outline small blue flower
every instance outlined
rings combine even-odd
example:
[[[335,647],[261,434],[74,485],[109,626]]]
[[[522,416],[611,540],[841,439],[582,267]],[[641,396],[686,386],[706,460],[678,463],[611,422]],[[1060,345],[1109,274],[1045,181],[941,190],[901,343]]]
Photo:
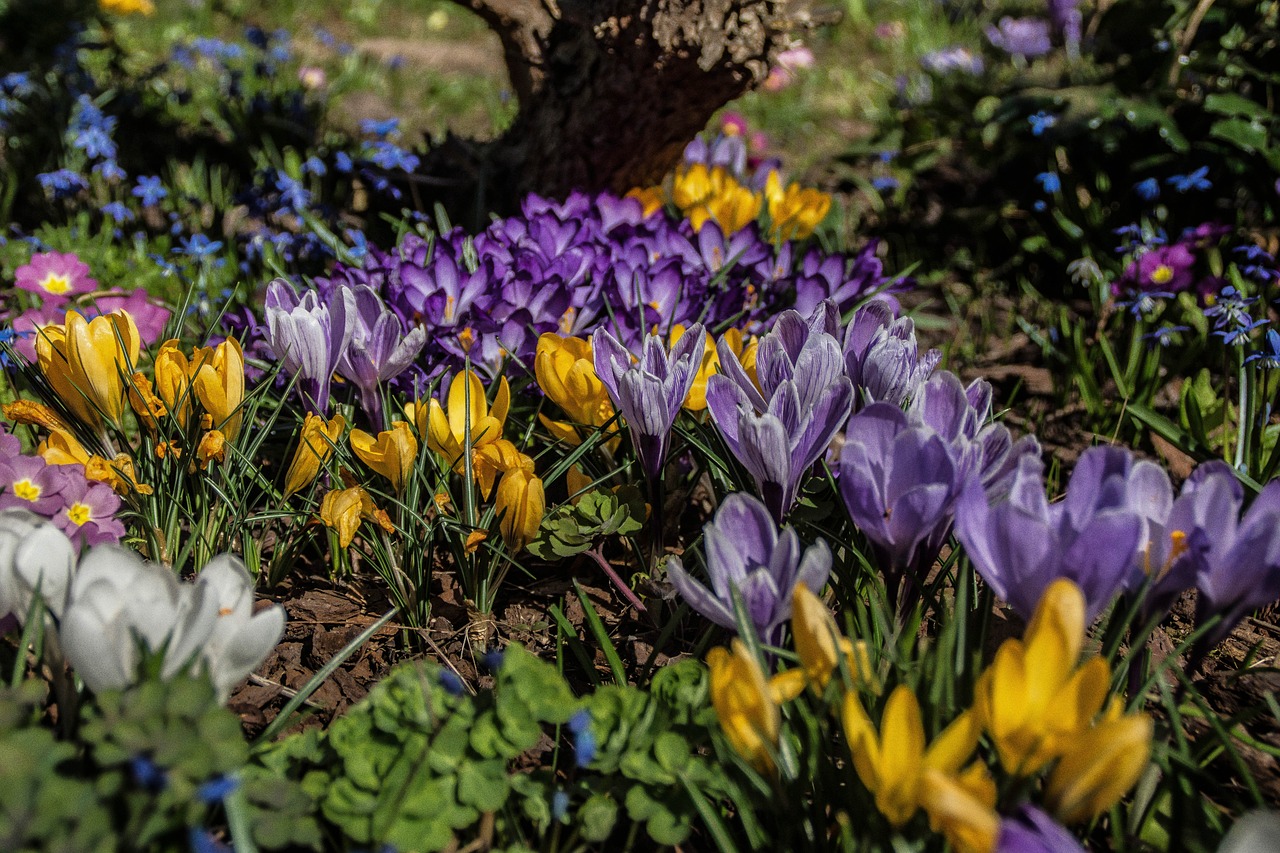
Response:
[[[216,776],[200,785],[196,792],[196,798],[207,805],[211,805],[221,802],[239,787],[239,779],[232,774]]]
[[[1245,359],[1246,363],[1257,363],[1260,368],[1271,369],[1280,368],[1280,331],[1271,328],[1267,333],[1263,342],[1262,349],[1252,354]]]
[[[189,237],[181,239],[179,248],[172,250],[178,254],[182,254],[198,258],[204,258],[214,255],[222,249],[223,245],[222,241],[211,241],[205,234],[195,234]]]
[[[1028,117],[1028,121],[1031,127],[1032,135],[1038,137],[1043,135],[1045,131],[1055,126],[1058,120],[1056,116],[1043,111],[1040,111]]]
[[[439,674],[439,678],[442,688],[451,695],[457,697],[462,695],[464,691],[464,686],[458,675],[451,670],[446,668],[442,668]]]
[[[1244,346],[1251,338],[1251,333],[1258,328],[1269,325],[1269,320],[1260,319],[1253,322],[1243,324],[1235,328],[1225,328],[1216,330],[1211,334],[1221,337],[1225,345],[1232,346]]]
[[[105,130],[101,127],[94,126],[78,131],[72,141],[73,147],[83,151],[89,157],[93,159],[114,159],[117,154],[117,147]]]
[[[302,172],[322,177],[327,173],[327,168],[324,162],[318,157],[313,155],[302,164]]]
[[[1151,177],[1141,181],[1134,185],[1134,190],[1142,200],[1148,202],[1155,201],[1160,195],[1159,183],[1156,178]]]
[[[284,173],[278,173],[275,183],[275,187],[281,194],[281,199],[285,208],[299,214],[307,210],[310,204],[310,192],[303,187],[301,183]]]
[[[52,192],[55,199],[65,198],[87,189],[88,183],[84,176],[74,171],[64,168],[53,172],[37,174],[37,179],[43,189],[47,192]]]
[[[503,654],[499,649],[493,648],[485,652],[482,659],[484,666],[491,672],[496,674],[500,668],[503,661]]]
[[[388,137],[399,132],[399,118],[390,118],[383,120],[378,120],[368,119],[360,121],[360,126],[361,132],[381,139]]]
[[[1183,325],[1165,325],[1144,336],[1144,339],[1161,347],[1167,347],[1177,342],[1177,334],[1183,332],[1188,331],[1190,327]]]
[[[157,205],[160,201],[168,196],[168,191],[163,185],[159,176],[139,176],[131,194],[140,199],[144,207],[151,207]]]
[[[1159,310],[1163,304],[1162,300],[1173,298],[1173,293],[1153,291],[1149,292],[1135,290],[1130,293],[1128,298],[1117,301],[1117,307],[1124,308],[1135,316],[1148,316]]]
[[[1061,190],[1061,184],[1060,179],[1057,173],[1052,171],[1048,171],[1037,174],[1036,181],[1040,184],[1043,191],[1050,194],[1055,193]]]
[[[233,853],[233,848],[219,841],[206,829],[202,827],[191,827],[187,835],[192,853]]]
[[[553,794],[551,804],[551,811],[553,819],[557,821],[563,821],[566,817],[570,802],[569,794],[564,789],[557,789]]]
[[[36,89],[30,74],[21,72],[12,72],[0,77],[0,88],[8,94],[18,98],[25,98],[35,93]]]
[[[1233,286],[1228,285],[1215,297],[1213,303],[1203,311],[1204,315],[1215,320],[1215,327],[1219,329],[1245,326],[1252,320],[1249,309],[1251,305],[1257,302],[1257,297],[1245,297]]]
[[[351,158],[345,151],[339,151],[335,154],[334,161],[334,167],[341,173],[349,173],[355,168]]]
[[[124,181],[128,176],[124,169],[113,159],[100,162],[93,167],[93,172],[99,175],[109,182]]]
[[[1180,193],[1185,193],[1193,190],[1200,191],[1209,190],[1212,186],[1211,182],[1207,180],[1208,166],[1203,166],[1188,174],[1184,175],[1173,175],[1166,179],[1166,183]]]
[[[108,203],[101,208],[101,212],[106,216],[110,217],[116,224],[121,224],[133,221],[135,217],[132,211],[125,205],[121,202],[117,201]]]
[[[871,183],[874,189],[881,193],[895,190],[899,187],[899,183],[896,178],[889,176],[881,176],[873,179]]]
[[[153,792],[158,792],[167,786],[168,781],[167,774],[149,758],[144,756],[135,756],[129,762],[130,772],[135,783],[140,787]]]
[[[392,143],[380,141],[373,143],[368,154],[368,159],[380,168],[390,171],[399,169],[410,173],[417,168],[420,162],[418,157]]]

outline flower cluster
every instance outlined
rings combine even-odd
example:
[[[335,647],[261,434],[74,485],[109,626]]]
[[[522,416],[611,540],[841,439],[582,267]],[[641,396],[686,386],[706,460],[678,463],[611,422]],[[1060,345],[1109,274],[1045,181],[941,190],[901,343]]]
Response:
[[[120,500],[107,484],[87,479],[84,466],[75,464],[52,464],[40,456],[23,455],[18,438],[0,429],[0,509],[21,508],[52,521],[55,526],[79,545],[94,545],[119,542],[125,533],[124,525],[114,516],[120,507]]]

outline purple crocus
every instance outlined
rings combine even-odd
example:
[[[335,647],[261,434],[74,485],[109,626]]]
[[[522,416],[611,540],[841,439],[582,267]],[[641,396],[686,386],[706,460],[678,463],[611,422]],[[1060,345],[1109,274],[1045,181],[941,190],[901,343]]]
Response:
[[[1048,21],[1038,18],[1015,18],[1006,15],[1000,19],[997,26],[991,26],[986,29],[987,38],[993,46],[1013,56],[1025,58],[1035,58],[1049,53],[1052,47],[1050,39],[1050,25]]]
[[[1087,618],[1091,622],[1129,582],[1140,545],[1145,544],[1146,522],[1127,505],[1126,482],[1132,466],[1124,461],[1132,456],[1121,449],[1094,447],[1082,453],[1063,500],[1050,505],[1045,492],[1042,460],[1031,454],[1020,457],[1006,499],[994,502],[977,479],[970,480],[956,503],[956,533],[981,576],[998,596],[1007,601],[1022,618],[1029,619],[1048,584],[1060,577],[1070,578],[1082,589],[1087,605]]]
[[[1240,494],[1220,486],[1218,499],[1206,521],[1215,526],[1206,530],[1207,546],[1199,556],[1196,583],[1200,593],[1197,605],[1197,621],[1202,622],[1214,615],[1221,615],[1221,622],[1204,637],[1204,647],[1210,647],[1226,637],[1245,615],[1280,598],[1280,479],[1266,486],[1237,523],[1235,517],[1240,504]],[[1197,486],[1198,491],[1210,477],[1204,477]]]
[[[646,335],[640,360],[634,363],[630,352],[606,330],[598,330],[592,337],[594,365],[597,374],[607,390],[615,406],[625,417],[642,468],[651,485],[658,482],[666,456],[670,431],[696,377],[705,349],[706,330],[699,324],[694,324],[667,353],[661,336]]]
[[[901,406],[914,395],[919,385],[926,380],[941,359],[941,353],[935,349],[920,355],[911,318],[896,318],[890,305],[875,299],[856,312],[845,333],[844,350],[846,372],[858,395],[854,405],[879,401]]]
[[[336,370],[359,388],[363,408],[375,426],[383,425],[382,406],[379,384],[391,380],[407,369],[425,345],[427,332],[421,327],[415,327],[406,335],[398,315],[390,311],[372,288],[363,285],[350,289],[354,309],[350,344],[341,353]],[[347,290],[341,285],[338,290]]]
[[[287,373],[296,377],[300,392],[309,411],[322,414],[328,411],[330,384],[333,374],[352,337],[355,311],[354,298],[349,288],[336,288],[331,299],[323,305],[317,291],[308,291],[300,299],[289,283],[283,279],[275,279],[268,287],[266,298],[266,317],[271,348]]]
[[[774,329],[760,340],[756,365],[759,390],[747,375],[724,339],[718,344],[721,372],[708,379],[707,401],[713,420],[731,452],[748,469],[774,518],[780,521],[794,505],[803,476],[826,450],[853,407],[853,385],[843,373],[843,360],[837,339],[823,328],[835,319],[822,302],[808,322],[792,309],[780,315]]]
[[[745,610],[761,640],[772,645],[779,644],[781,628],[791,617],[792,594],[797,584],[802,583],[816,593],[825,585],[831,568],[831,551],[822,540],[803,550],[795,529],[788,526],[779,531],[768,509],[754,496],[739,492],[727,496],[711,521],[704,527],[703,548],[711,589],[695,580],[686,572],[679,556],[672,556],[667,563],[668,577],[693,609],[720,626],[736,631],[734,594],[741,596]]]
[[[851,518],[872,543],[886,572],[889,597],[897,599],[899,582],[904,576],[908,584],[923,578],[937,556],[951,525],[954,504],[963,486],[962,469],[947,442],[929,427],[912,425],[902,409],[887,403],[874,403],[849,419],[840,458],[839,490]]]
[[[1084,848],[1072,833],[1039,808],[1025,804],[1013,815],[1001,821],[995,853],[1085,853]]]

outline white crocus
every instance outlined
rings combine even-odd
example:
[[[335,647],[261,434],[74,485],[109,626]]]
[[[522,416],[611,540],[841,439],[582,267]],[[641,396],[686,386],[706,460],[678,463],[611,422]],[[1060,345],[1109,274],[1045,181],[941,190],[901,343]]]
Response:
[[[37,587],[48,610],[57,618],[62,615],[75,565],[76,551],[66,536],[52,522],[24,509],[0,510],[0,617],[11,613],[22,622],[27,618]]]
[[[65,655],[89,687],[95,691],[124,688],[135,681],[141,653],[163,654],[160,677],[169,679],[192,661],[209,639],[217,619],[217,603],[203,588],[179,583],[170,569],[143,561],[136,553],[116,546],[104,545],[89,550],[80,561],[59,631]]]
[[[280,640],[284,629],[285,617],[283,607],[274,605],[254,614],[253,580],[239,559],[228,553],[212,559],[200,573],[195,586],[205,591],[205,597],[215,602],[217,616],[213,631],[204,645],[201,655],[220,701],[225,701],[233,687],[260,664]]]

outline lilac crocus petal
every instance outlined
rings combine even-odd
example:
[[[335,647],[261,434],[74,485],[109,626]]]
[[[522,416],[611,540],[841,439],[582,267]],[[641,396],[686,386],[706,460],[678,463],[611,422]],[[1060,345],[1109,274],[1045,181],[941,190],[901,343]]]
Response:
[[[1214,615],[1221,615],[1221,621],[1205,638],[1206,644],[1212,645],[1225,638],[1240,620],[1250,612],[1280,597],[1280,481],[1273,481],[1265,487],[1242,517],[1233,535],[1213,538],[1197,577],[1197,585],[1201,593],[1197,609],[1198,620],[1202,621]]]
[[[1013,815],[1001,821],[995,853],[1085,853],[1084,848],[1072,833],[1039,808],[1025,804]]]
[[[1085,451],[1069,483],[1066,500],[1050,505],[1045,494],[1042,460],[1029,454],[1020,458],[1006,498],[991,495],[976,477],[969,480],[956,506],[956,534],[985,582],[1024,618],[1029,619],[1044,590],[1057,578],[1068,577],[1080,586],[1086,599],[1086,616],[1091,622],[1126,585],[1132,574],[1145,527],[1142,518],[1126,506],[1122,492],[1114,502],[1105,497],[1115,489],[1109,476],[1099,476],[1123,462],[1117,458],[1104,458],[1103,447]]]
[[[646,335],[640,360],[634,364],[629,352],[608,332],[602,329],[593,334],[593,357],[597,374],[608,391],[614,404],[626,420],[642,468],[651,483],[658,482],[665,460],[670,432],[695,379],[705,349],[706,333],[702,326],[694,324],[668,353],[658,335]]]
[[[365,284],[350,289],[340,284],[338,290],[350,292],[353,310],[349,345],[341,352],[336,371],[352,382],[360,391],[362,405],[372,422],[380,427],[383,421],[379,384],[391,380],[408,368],[426,343],[426,330],[418,326],[406,335],[399,317],[388,309],[376,292]]]
[[[892,310],[881,301],[873,301],[856,312],[846,331],[843,350],[847,375],[855,387],[859,400],[888,402],[900,406],[913,397],[918,387],[928,378],[941,358],[941,353],[935,349],[920,355],[912,321],[908,318],[894,318]]]
[[[735,631],[734,596],[739,595],[757,636],[767,643],[776,644],[780,639],[781,628],[791,615],[792,590],[801,582],[816,593],[826,584],[831,569],[831,553],[825,542],[820,541],[804,550],[794,529],[788,526],[779,531],[768,509],[756,497],[743,493],[733,493],[726,498],[704,530],[704,554],[711,589],[691,578],[677,556],[668,560],[668,573],[677,590],[692,608],[717,624]]]
[[[281,278],[269,284],[266,301],[266,312],[269,344],[288,374],[296,376],[300,392],[310,410],[319,413],[327,412],[331,378],[351,339],[355,317],[354,298],[349,288],[337,288],[328,304],[322,304],[317,291],[309,291],[299,298],[290,285]]]

